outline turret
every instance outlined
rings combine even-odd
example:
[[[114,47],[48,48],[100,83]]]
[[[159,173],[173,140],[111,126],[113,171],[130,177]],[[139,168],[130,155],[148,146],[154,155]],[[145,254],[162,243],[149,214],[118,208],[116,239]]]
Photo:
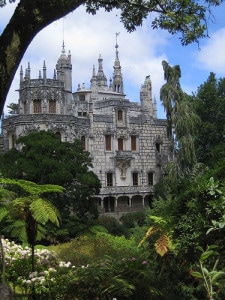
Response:
[[[98,64],[98,70],[96,78],[97,80],[97,85],[101,88],[107,88],[107,79],[104,73],[103,68],[103,60],[101,56],[101,54],[99,55]]]
[[[140,94],[140,100],[142,108],[145,111],[151,116],[154,116],[155,114],[155,109],[153,108],[152,95],[152,87],[151,83],[150,76],[146,76],[144,83],[141,87]]]
[[[62,82],[64,83],[64,87],[65,91],[70,92],[72,92],[72,72],[71,55],[69,51],[68,57],[65,53],[65,50],[64,43],[63,41],[62,51],[61,55],[57,62],[56,66],[57,74],[57,79]]]

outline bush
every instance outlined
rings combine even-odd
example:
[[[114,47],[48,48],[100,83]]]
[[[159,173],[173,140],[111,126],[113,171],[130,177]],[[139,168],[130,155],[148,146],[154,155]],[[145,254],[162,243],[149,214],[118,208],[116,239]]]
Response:
[[[125,235],[123,236],[128,236],[128,232],[124,225],[121,224],[116,218],[108,216],[100,216],[97,221],[99,225],[100,225],[104,226],[107,230],[109,234],[116,236],[120,236]]]
[[[126,214],[121,217],[120,220],[126,228],[131,229],[129,228],[133,228],[137,225],[142,226],[145,224],[146,217],[146,213],[145,211],[141,211],[139,212],[135,212]]]

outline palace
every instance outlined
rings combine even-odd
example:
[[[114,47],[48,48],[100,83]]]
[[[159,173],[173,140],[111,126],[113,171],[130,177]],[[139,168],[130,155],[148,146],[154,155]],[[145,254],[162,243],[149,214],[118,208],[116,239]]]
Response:
[[[108,82],[103,69],[103,58],[99,55],[97,71],[94,66],[90,81],[90,87],[86,88],[85,84],[79,85],[75,92],[72,88],[72,66],[70,53],[66,54],[64,44],[52,78],[47,78],[45,61],[37,79],[31,79],[31,69],[29,64],[24,73],[22,67],[20,71],[19,102],[19,109],[18,114],[2,119],[1,149],[5,152],[15,146],[15,140],[19,137],[27,134],[31,131],[50,130],[59,136],[62,141],[73,142],[75,138],[81,139],[84,149],[90,152],[93,163],[93,171],[97,174],[102,185],[101,192],[95,199],[99,208],[100,214],[108,214],[118,218],[124,213],[142,210],[149,206],[151,202],[154,184],[158,182],[163,173],[165,165],[171,159],[169,151],[169,143],[166,132],[166,120],[158,119],[157,114],[156,102],[152,98],[152,88],[150,76],[146,76],[143,84],[140,89],[140,103],[132,102],[126,99],[117,42],[112,75]]]

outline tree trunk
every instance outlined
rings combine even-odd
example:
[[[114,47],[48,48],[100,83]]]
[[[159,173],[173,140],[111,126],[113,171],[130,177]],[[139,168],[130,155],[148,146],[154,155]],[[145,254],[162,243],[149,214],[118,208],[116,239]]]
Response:
[[[3,300],[15,300],[14,296],[13,295],[12,291],[9,285],[5,283],[0,283],[0,299]]]
[[[85,3],[85,1],[79,0],[31,0],[20,0],[20,1],[11,19],[0,37],[0,113],[2,113],[8,92],[14,77],[16,71],[25,52],[32,40],[38,32],[54,21],[66,15]]]

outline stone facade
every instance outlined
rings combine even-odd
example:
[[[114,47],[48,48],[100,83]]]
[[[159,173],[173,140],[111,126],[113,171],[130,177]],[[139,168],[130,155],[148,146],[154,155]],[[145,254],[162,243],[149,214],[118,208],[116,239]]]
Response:
[[[99,206],[100,213],[109,214],[118,217],[127,212],[142,210],[150,205],[154,186],[161,176],[166,164],[170,159],[169,144],[166,133],[166,121],[157,118],[156,102],[152,98],[152,89],[150,76],[146,76],[140,91],[140,103],[132,102],[125,98],[123,80],[118,52],[118,46],[116,42],[116,49],[113,75],[108,84],[103,68],[103,60],[100,54],[98,61],[98,70],[93,69],[89,89],[83,84],[78,86],[76,91],[72,92],[72,66],[70,53],[66,55],[64,47],[56,65],[52,79],[47,78],[45,61],[43,67],[43,71],[39,73],[39,78],[31,80],[31,70],[29,65],[24,74],[21,66],[19,93],[19,110],[18,114],[2,120],[2,148],[4,152],[15,146],[15,140],[19,137],[27,134],[31,131],[51,130],[60,136],[62,141],[73,142],[75,138],[80,138],[85,149],[90,152],[93,162],[94,171],[98,176],[102,185],[101,193],[95,199]]]

